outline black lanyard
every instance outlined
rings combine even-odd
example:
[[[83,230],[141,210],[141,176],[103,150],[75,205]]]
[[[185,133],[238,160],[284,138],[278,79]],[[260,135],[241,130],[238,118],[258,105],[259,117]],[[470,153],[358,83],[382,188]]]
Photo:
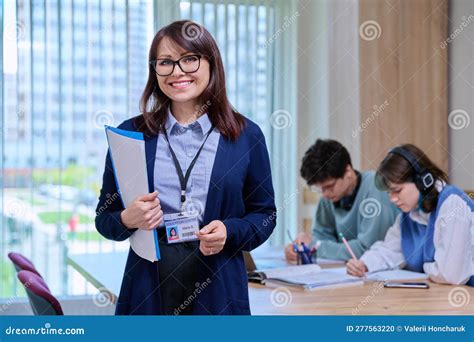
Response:
[[[188,168],[185,175],[183,175],[183,172],[175,153],[171,146],[165,129],[163,129],[164,135],[170,151],[174,162],[177,173],[179,177],[181,188],[181,211],[183,211],[184,202],[186,201],[186,190],[188,181],[192,170],[206,142],[214,127],[213,125],[206,135],[205,139],[200,147],[191,163]]]

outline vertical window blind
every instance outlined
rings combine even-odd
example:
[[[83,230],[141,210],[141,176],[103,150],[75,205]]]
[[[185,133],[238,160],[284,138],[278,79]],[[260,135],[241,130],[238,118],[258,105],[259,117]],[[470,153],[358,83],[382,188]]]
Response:
[[[1,283],[0,298],[25,295],[7,255],[10,251],[17,251],[30,258],[46,279],[53,294],[83,294],[97,291],[66,263],[67,254],[104,253],[128,250],[128,243],[104,240],[96,231],[94,225],[94,211],[100,186],[107,147],[103,125],[117,125],[124,120],[138,114],[138,103],[147,78],[149,45],[156,30],[172,20],[189,18],[205,26],[216,39],[224,61],[229,98],[236,109],[257,123],[265,134],[271,158],[277,204],[280,208],[277,231],[272,238],[273,243],[283,243],[286,228],[296,222],[296,202],[289,205],[284,202],[296,187],[296,163],[294,159],[296,120],[285,130],[275,127],[272,114],[281,110],[296,115],[292,87],[295,67],[282,61],[294,50],[294,23],[289,29],[282,25],[294,12],[294,2],[280,0],[186,1],[164,0],[91,1],[75,0],[5,0],[0,13],[3,38],[1,72],[1,126],[0,144],[2,171],[0,197],[0,265]],[[78,225],[72,223],[74,218],[78,219]]]

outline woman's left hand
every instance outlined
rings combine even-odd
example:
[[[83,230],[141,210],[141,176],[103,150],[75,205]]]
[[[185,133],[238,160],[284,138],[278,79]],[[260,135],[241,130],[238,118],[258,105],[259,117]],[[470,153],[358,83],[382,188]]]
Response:
[[[200,241],[200,250],[205,256],[216,254],[220,252],[223,248],[225,244],[227,236],[227,230],[223,222],[218,220],[214,220],[204,227],[199,231],[198,237]]]

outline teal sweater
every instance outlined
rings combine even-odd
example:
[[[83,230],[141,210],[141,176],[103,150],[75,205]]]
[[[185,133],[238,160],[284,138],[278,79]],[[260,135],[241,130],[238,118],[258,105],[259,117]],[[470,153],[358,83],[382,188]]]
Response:
[[[352,208],[348,211],[341,208],[336,208],[333,202],[325,199],[321,199],[318,205],[313,226],[314,241],[320,240],[321,242],[317,251],[317,257],[320,258],[347,260],[351,258],[349,253],[339,237],[341,231],[357,257],[359,257],[374,243],[379,240],[383,240],[388,229],[394,222],[399,211],[389,200],[388,194],[377,189],[374,183],[375,172],[371,171],[361,173],[361,183],[354,202]]]

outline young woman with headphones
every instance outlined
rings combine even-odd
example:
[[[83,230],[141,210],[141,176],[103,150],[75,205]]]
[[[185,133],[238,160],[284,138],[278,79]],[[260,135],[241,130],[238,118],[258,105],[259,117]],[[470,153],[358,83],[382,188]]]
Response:
[[[350,260],[347,264],[347,272],[352,275],[363,276],[365,272],[370,272],[401,267],[411,271],[427,273],[434,282],[459,285],[463,284],[474,286],[474,203],[470,197],[458,187],[448,184],[448,176],[438,167],[415,145],[405,144],[391,150],[379,166],[376,176],[376,186],[389,192],[390,200],[402,210],[394,224],[388,231],[384,241],[377,242],[358,260]]]

